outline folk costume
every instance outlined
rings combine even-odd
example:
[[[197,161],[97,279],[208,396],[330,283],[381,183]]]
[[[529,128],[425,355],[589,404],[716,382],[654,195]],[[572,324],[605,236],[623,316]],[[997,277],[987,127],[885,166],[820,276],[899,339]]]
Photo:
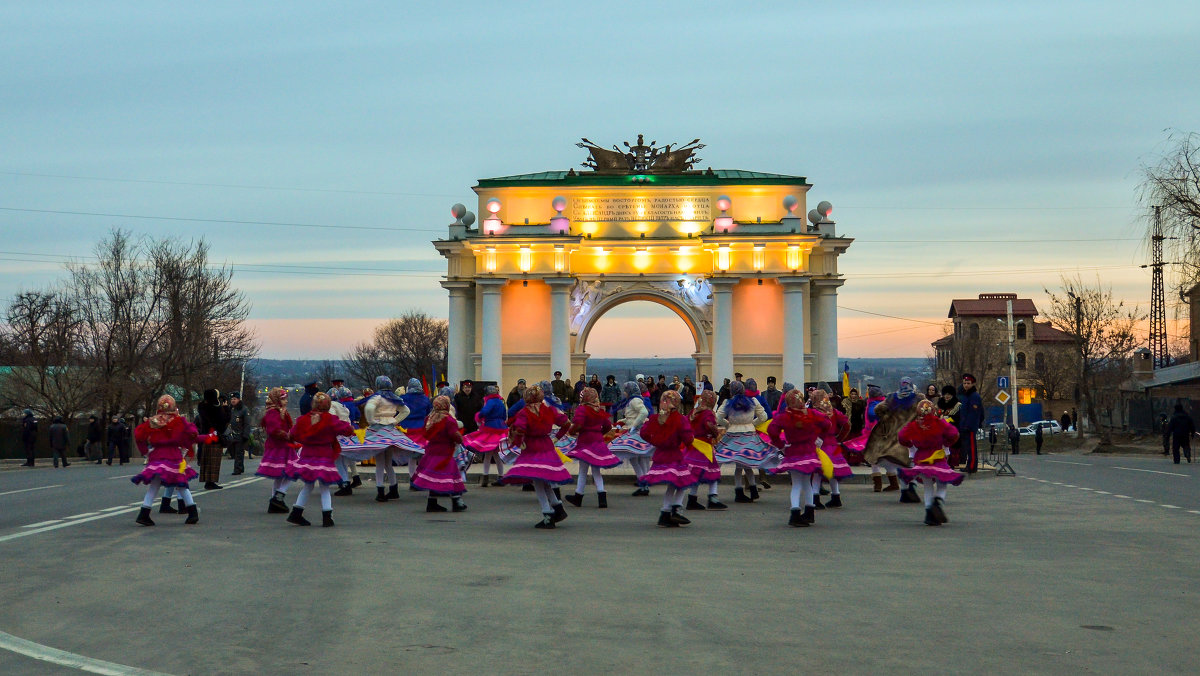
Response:
[[[860,433],[843,444],[847,452],[848,459],[857,463],[864,462],[863,453],[872,430],[877,421],[874,410],[879,403],[883,402],[885,398],[881,389],[876,385],[869,385],[867,389],[868,397],[864,401],[864,420],[862,429]],[[882,489],[882,479],[873,467],[872,473],[875,486],[874,491],[879,493]],[[894,471],[889,474],[894,477]]]
[[[225,432],[229,425],[230,419],[229,408],[221,406],[219,390],[209,389],[203,392],[203,400],[199,403],[196,419],[196,428],[203,433],[218,435],[218,441],[200,445],[197,452],[197,462],[199,466],[199,480],[203,482],[205,490],[214,490],[222,488],[218,483],[223,453],[223,449],[219,441],[219,435]]]
[[[360,415],[359,409],[351,390],[343,385],[341,380],[333,380],[334,385],[327,393],[332,400],[330,412],[340,419],[349,423],[353,429],[357,428]],[[339,490],[335,492],[333,496],[353,496],[353,488],[361,487],[362,481],[358,474],[356,460],[341,453],[341,440],[339,440],[339,453],[335,463],[343,482]]]
[[[507,409],[496,385],[489,385],[486,389],[482,407],[475,417],[478,427],[476,431],[466,435],[463,441],[464,446],[482,457],[482,476],[480,482],[480,487],[488,487],[490,466],[494,460],[497,467],[497,484],[503,475],[503,464],[497,452],[502,441],[506,438],[508,433],[507,421]]]
[[[573,495],[568,495],[565,499],[576,507],[581,507],[589,469],[597,492],[598,508],[607,508],[607,496],[601,470],[619,465],[621,461],[610,450],[604,436],[613,426],[611,416],[599,401],[599,394],[591,388],[583,388],[580,394],[581,401],[574,413],[574,420],[566,434],[575,438],[561,450],[569,457],[576,459],[579,464],[576,489]]]
[[[503,484],[533,484],[544,518],[534,526],[540,529],[554,529],[557,523],[567,518],[567,513],[550,486],[565,484],[571,482],[571,475],[564,467],[557,450],[550,437],[557,425],[560,438],[567,432],[569,421],[560,410],[543,402],[544,394],[539,386],[527,387],[523,395],[526,405],[515,417],[509,431],[509,445],[515,449],[520,449],[520,454],[501,480]]]
[[[761,467],[765,469],[774,464],[773,448],[759,436],[756,426],[769,419],[759,400],[746,396],[745,386],[740,380],[729,383],[729,398],[722,403],[716,412],[716,423],[726,430],[714,450],[715,457],[719,463],[734,463],[735,503],[749,503],[759,498],[757,482],[754,476],[754,470]],[[747,474],[749,481],[749,498],[741,485],[743,471]]]
[[[821,461],[817,452],[817,443],[831,429],[831,423],[824,414],[806,407],[802,393],[794,389],[785,394],[786,410],[773,418],[767,429],[774,445],[782,449],[783,457],[779,465],[770,471],[777,474],[786,472],[791,477],[791,511],[788,526],[806,527],[814,524],[814,482],[819,493],[819,477],[815,483],[812,476],[820,477]]]
[[[684,459],[684,448],[691,446],[694,439],[690,423],[679,411],[681,400],[679,393],[673,390],[666,390],[661,394],[658,414],[650,416],[642,428],[642,437],[654,446],[653,463],[643,480],[649,485],[664,484],[666,488],[662,507],[657,525],[661,527],[677,527],[690,524],[690,520],[680,514],[685,490],[697,484],[699,472]]]
[[[418,463],[412,480],[417,489],[429,491],[426,512],[446,512],[446,508],[437,503],[440,495],[450,496],[452,500],[452,511],[457,512],[465,511],[467,507],[461,496],[466,491],[462,473],[456,461],[456,451],[463,439],[458,421],[452,413],[451,400],[447,395],[440,395],[432,401],[430,414],[426,418],[424,433],[426,444],[425,452]]]
[[[828,479],[830,486],[830,494],[829,507],[838,508],[842,507],[840,492],[840,480],[852,475],[852,470],[844,456],[839,439],[848,435],[851,427],[849,419],[843,412],[834,406],[827,393],[821,390],[819,396],[814,392],[814,409],[826,416],[830,423],[830,427],[821,437],[821,448],[832,464],[833,476]],[[814,474],[812,478],[814,485],[814,508],[818,510],[825,509],[820,500],[820,486],[822,479],[822,474]]]
[[[889,484],[883,492],[900,490],[896,475],[896,467],[908,467],[911,463],[907,448],[900,445],[897,440],[897,434],[902,427],[917,417],[916,403],[925,398],[915,391],[910,377],[901,378],[899,389],[874,407],[873,413],[876,421],[864,450],[864,458],[872,467],[872,475],[875,480],[878,492],[881,481],[878,477],[884,471],[888,473]],[[908,484],[901,490],[900,503],[920,502],[913,484]]]
[[[289,434],[294,422],[287,410],[288,394],[284,388],[274,388],[269,391],[265,412],[261,421],[265,437],[263,454],[255,474],[273,480],[272,495],[268,505],[268,513],[288,513],[289,509],[284,501],[286,494],[291,482],[285,475],[289,461],[296,456],[295,447],[291,444]]]
[[[147,490],[136,523],[143,526],[155,526],[149,515],[161,486],[174,487],[179,496],[183,500],[188,517],[184,523],[198,524],[198,511],[189,488],[189,481],[198,476],[197,472],[186,464],[184,454],[195,443],[214,443],[213,435],[198,435],[196,427],[179,414],[175,400],[170,395],[162,395],[158,401],[156,414],[135,428],[135,439],[149,449],[146,465],[140,473],[130,479],[135,484],[147,484]]]
[[[640,434],[640,430],[649,415],[649,408],[636,381],[628,381],[621,387],[624,398],[613,407],[613,415],[618,418],[616,425],[610,433],[609,448],[617,458],[629,462],[635,473],[637,486],[632,496],[649,496],[649,490],[644,478],[649,469],[649,457],[655,449]],[[602,394],[601,403],[605,402]]]
[[[375,456],[376,502],[383,502],[399,498],[398,485],[394,465],[395,461],[410,462],[410,474],[416,463],[410,459],[423,453],[425,449],[396,426],[411,417],[411,412],[406,403],[406,399],[394,393],[390,377],[378,376],[375,382],[375,391],[361,407],[363,418],[367,425],[361,445],[343,443],[343,453],[354,453],[355,459],[361,460]]]
[[[424,423],[432,408],[430,398],[426,395],[419,379],[415,378],[410,378],[406,386],[406,393],[401,397],[408,410],[407,416],[399,423],[405,434],[420,447],[424,448]],[[380,390],[377,379],[376,391]],[[388,390],[391,390],[389,378]]]
[[[956,427],[938,415],[932,402],[925,400],[916,405],[918,417],[901,428],[897,436],[897,443],[912,450],[912,467],[898,470],[905,481],[921,481],[924,485],[925,525],[938,526],[947,522],[943,506],[947,485],[961,485],[965,475],[956,471],[949,466],[947,449],[957,442],[959,433]]]
[[[337,437],[352,434],[354,429],[349,423],[330,413],[332,400],[327,393],[318,392],[312,397],[310,413],[300,417],[291,429],[290,436],[300,447],[298,456],[290,460],[285,474],[290,479],[304,484],[297,497],[287,521],[300,526],[311,525],[303,516],[307,499],[316,486],[320,493],[323,527],[333,527],[330,486],[341,484],[343,480],[334,462],[340,451]]]
[[[721,477],[721,469],[714,452],[719,430],[713,408],[716,406],[717,396],[713,390],[703,390],[694,399],[694,408],[689,421],[694,440],[684,451],[684,460],[696,470],[698,482],[689,489],[686,510],[725,510],[728,506],[719,500],[718,484]],[[701,505],[697,497],[698,489],[702,482],[708,485],[707,505]]]

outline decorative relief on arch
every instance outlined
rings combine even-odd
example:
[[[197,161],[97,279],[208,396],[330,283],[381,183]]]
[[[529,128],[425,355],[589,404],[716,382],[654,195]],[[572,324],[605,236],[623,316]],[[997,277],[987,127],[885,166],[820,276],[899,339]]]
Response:
[[[711,287],[707,279],[665,280],[623,280],[587,279],[579,278],[571,291],[570,328],[572,335],[586,337],[589,328],[602,313],[627,300],[648,300],[662,304],[677,312],[695,333],[698,345],[705,346],[712,331],[713,312]]]

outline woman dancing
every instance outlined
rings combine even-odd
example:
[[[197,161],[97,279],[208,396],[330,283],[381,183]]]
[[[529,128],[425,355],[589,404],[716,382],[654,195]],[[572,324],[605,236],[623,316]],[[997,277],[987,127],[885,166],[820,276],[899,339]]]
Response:
[[[438,496],[445,495],[451,497],[453,513],[465,511],[468,507],[461,498],[466,489],[462,474],[456,462],[456,449],[463,440],[457,419],[451,414],[451,401],[448,396],[440,395],[432,401],[430,413],[427,417],[424,430],[426,445],[424,454],[418,463],[412,480],[417,489],[429,491],[426,512],[446,512],[446,508],[438,504]]]
[[[788,525],[794,527],[806,527],[814,524],[814,484],[819,489],[821,462],[817,453],[817,441],[829,431],[831,424],[827,416],[806,407],[802,393],[798,390],[792,390],[785,396],[786,410],[773,418],[767,432],[776,446],[783,449],[783,458],[778,467],[771,469],[773,473],[787,473],[791,479],[791,510]]]
[[[566,500],[577,507],[581,507],[589,469],[597,492],[598,508],[607,509],[607,496],[601,470],[619,465],[621,461],[611,451],[605,440],[605,434],[613,427],[610,415],[599,401],[599,395],[595,390],[586,387],[581,390],[581,403],[575,410],[573,422],[568,432],[568,436],[574,436],[574,440],[563,449],[566,455],[577,460],[579,465],[577,484],[574,494],[566,496]]]
[[[635,381],[628,381],[621,387],[624,398],[613,407],[613,415],[619,420],[611,433],[609,448],[618,459],[627,460],[635,472],[637,487],[632,496],[649,496],[648,484],[643,479],[649,469],[650,457],[655,448],[638,433],[649,415],[648,406],[643,398],[639,384]]]
[[[526,405],[517,413],[509,432],[509,443],[512,447],[521,449],[520,454],[501,480],[502,484],[533,484],[544,518],[534,526],[540,529],[554,529],[557,523],[567,519],[567,513],[553,491],[551,486],[570,483],[571,476],[564,466],[553,443],[550,438],[555,426],[559,427],[558,437],[565,435],[569,424],[567,417],[558,409],[543,402],[544,394],[539,386],[526,387],[523,396]]]
[[[916,404],[917,418],[902,427],[897,437],[900,444],[914,450],[913,464],[912,468],[899,468],[899,474],[905,482],[922,481],[924,490],[925,524],[929,526],[939,526],[948,522],[943,508],[947,485],[961,485],[965,475],[952,469],[947,461],[948,455],[946,449],[957,441],[959,434],[956,427],[938,415],[933,402],[922,400]]]
[[[291,430],[290,435],[293,441],[300,444],[299,454],[289,461],[285,474],[290,480],[304,483],[286,521],[299,526],[308,526],[312,524],[302,516],[307,500],[315,486],[319,489],[322,513],[322,527],[331,527],[335,525],[332,519],[332,506],[330,486],[340,484],[343,480],[334,463],[340,450],[337,437],[353,434],[353,428],[351,424],[330,413],[332,399],[325,392],[319,392],[312,398],[312,407],[309,414],[301,415]]]
[[[270,390],[261,424],[265,434],[264,451],[255,474],[272,480],[272,495],[268,504],[268,513],[289,513],[289,509],[284,500],[291,482],[286,475],[287,465],[297,455],[288,435],[294,423],[287,410],[288,398],[287,390],[278,387]]]
[[[709,388],[700,392],[695,399],[695,407],[690,418],[690,424],[695,440],[685,448],[684,458],[697,472],[698,483],[690,487],[685,510],[725,510],[728,506],[719,500],[718,484],[721,477],[720,465],[716,461],[714,450],[718,433],[714,409],[717,402],[717,393]],[[700,504],[697,497],[698,489],[701,483],[706,483],[708,487],[707,506]],[[697,443],[707,444],[708,456],[697,447]]]
[[[754,472],[773,456],[773,448],[760,437],[756,429],[757,425],[769,419],[759,400],[746,396],[744,383],[735,380],[729,384],[730,398],[723,402],[716,413],[717,424],[727,429],[713,452],[719,463],[734,462],[735,503],[748,503],[758,499],[759,493]],[[749,497],[742,487],[741,481],[743,470],[749,482]]]
[[[497,386],[491,384],[485,388],[484,404],[475,417],[478,424],[478,429],[464,437],[463,442],[464,446],[482,457],[482,476],[480,480],[480,487],[487,487],[489,483],[490,464],[494,461],[497,467],[497,485],[503,474],[503,464],[497,452],[501,442],[506,438],[508,432],[506,406]]]
[[[147,484],[147,491],[135,523],[144,526],[154,526],[150,513],[160,488],[165,485],[173,488],[184,504],[187,515],[186,524],[198,524],[198,510],[189,489],[189,481],[198,476],[197,472],[186,464],[183,457],[185,450],[197,443],[216,443],[216,435],[198,435],[196,427],[179,415],[175,400],[170,395],[162,395],[158,401],[156,414],[135,428],[134,437],[139,445],[145,445],[150,449],[145,468],[130,480],[135,484]]]
[[[642,437],[654,446],[653,464],[644,479],[648,485],[665,484],[666,490],[657,526],[662,527],[677,527],[690,524],[690,520],[679,513],[685,491],[698,483],[698,471],[684,459],[684,448],[691,447],[694,438],[690,423],[679,411],[681,396],[677,391],[667,390],[661,395],[658,413],[649,417],[642,429]]]

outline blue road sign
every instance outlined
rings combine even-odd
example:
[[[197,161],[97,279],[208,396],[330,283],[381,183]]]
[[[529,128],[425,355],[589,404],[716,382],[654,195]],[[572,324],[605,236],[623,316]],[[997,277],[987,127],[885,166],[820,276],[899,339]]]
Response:
[[[997,379],[997,387],[1002,390],[1005,390],[1009,388],[1009,378],[1006,376],[999,376]]]

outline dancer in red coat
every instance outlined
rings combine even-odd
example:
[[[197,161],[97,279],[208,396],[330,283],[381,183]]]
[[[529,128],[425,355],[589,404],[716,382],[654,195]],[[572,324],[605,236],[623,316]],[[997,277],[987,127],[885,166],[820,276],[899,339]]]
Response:
[[[558,438],[565,436],[569,423],[568,418],[558,409],[544,402],[544,393],[540,386],[535,385],[526,388],[523,393],[524,407],[516,413],[509,430],[509,446],[521,449],[520,454],[501,480],[502,484],[521,484],[532,483],[544,518],[534,526],[540,529],[554,529],[557,523],[567,519],[567,513],[560,499],[553,493],[552,485],[570,484],[572,477],[565,467],[551,438],[555,426],[559,427]]]
[[[284,474],[290,479],[304,483],[286,521],[304,527],[311,524],[302,516],[308,498],[315,486],[319,486],[322,514],[323,527],[331,527],[335,525],[332,518],[331,486],[339,484],[343,481],[335,463],[340,451],[338,437],[353,434],[353,426],[330,413],[332,400],[327,393],[319,392],[313,396],[310,413],[301,415],[290,431],[290,438],[300,446],[298,455],[290,458]]]
[[[134,430],[134,437],[139,446],[149,448],[145,469],[130,479],[134,484],[147,483],[147,491],[136,521],[141,526],[155,526],[149,515],[160,488],[165,485],[173,488],[183,502],[188,515],[185,524],[198,524],[198,511],[189,488],[189,481],[197,476],[197,472],[185,463],[184,454],[196,443],[215,443],[215,435],[198,435],[196,427],[179,415],[175,400],[170,395],[163,395],[158,401],[156,414]]]
[[[690,447],[694,439],[690,422],[678,411],[682,399],[677,391],[668,390],[661,395],[658,414],[649,416],[641,430],[642,438],[654,446],[651,469],[644,475],[643,480],[647,485],[666,484],[666,490],[658,523],[659,527],[677,527],[690,524],[690,520],[679,513],[686,490],[698,482],[699,471],[684,459],[684,448]]]
[[[694,409],[690,418],[690,424],[694,437],[693,444],[685,448],[684,455],[686,461],[697,470],[699,483],[690,487],[685,510],[725,510],[728,506],[719,500],[718,484],[721,477],[720,465],[716,461],[714,451],[717,442],[718,430],[715,413],[718,397],[716,391],[706,389],[696,396]],[[708,489],[707,506],[700,504],[697,495],[700,483],[707,483]],[[714,454],[711,458],[695,446],[696,441],[709,444],[708,452]]]
[[[613,454],[605,440],[605,434],[613,427],[611,415],[599,401],[599,393],[585,386],[580,393],[581,403],[575,410],[573,423],[567,433],[575,438],[564,450],[565,455],[578,461],[579,467],[576,489],[573,495],[569,495],[564,499],[581,508],[589,470],[592,476],[597,493],[598,508],[607,508],[607,496],[601,470],[619,465],[622,461]]]
[[[949,467],[947,448],[955,445],[959,435],[956,427],[938,415],[933,403],[926,399],[917,403],[917,418],[903,426],[897,435],[900,445],[908,447],[913,454],[913,467],[899,469],[900,476],[906,483],[921,480],[924,485],[925,525],[940,526],[948,521],[943,506],[947,484],[960,485],[966,476]]]
[[[446,512],[446,508],[438,504],[438,497],[444,495],[451,496],[453,513],[465,511],[467,506],[462,499],[465,488],[463,476],[456,463],[455,452],[463,439],[458,422],[451,414],[451,402],[448,396],[441,395],[433,399],[431,412],[427,415],[423,432],[426,445],[425,452],[418,463],[412,482],[416,488],[429,491],[426,512]]]
[[[819,479],[814,481],[813,476],[820,476],[821,462],[817,453],[816,441],[827,433],[831,425],[829,419],[821,413],[807,408],[802,394],[797,388],[785,394],[786,410],[775,415],[767,430],[773,444],[783,450],[783,458],[778,467],[772,469],[773,474],[787,472],[791,479],[791,514],[788,525],[795,527],[806,527],[814,524],[814,484],[819,488]]]

